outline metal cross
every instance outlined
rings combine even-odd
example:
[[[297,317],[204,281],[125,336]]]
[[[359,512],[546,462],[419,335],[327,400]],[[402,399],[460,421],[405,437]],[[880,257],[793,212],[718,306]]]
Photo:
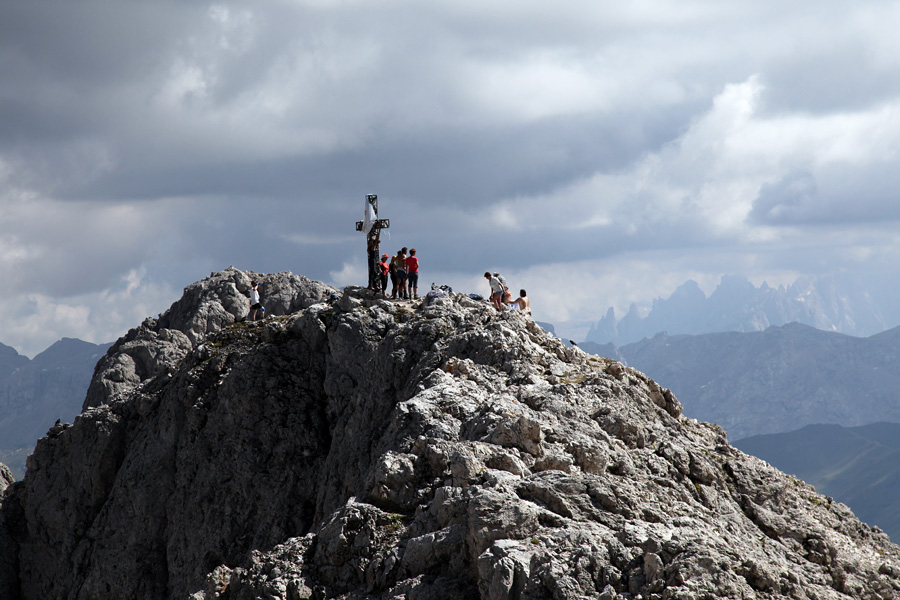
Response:
[[[381,230],[390,227],[390,220],[378,218],[378,197],[374,194],[367,194],[365,198],[365,204],[364,221],[356,221],[356,230],[364,232],[366,236],[368,275],[368,289],[381,289],[381,280],[378,274],[378,260]]]
[[[365,228],[366,221],[356,221],[356,231],[361,231],[365,232],[369,235],[372,231],[391,227],[389,219],[378,219],[378,197],[374,194],[366,194],[366,213],[368,214],[369,208],[370,206],[375,219],[371,219],[371,227],[370,231],[366,232]]]

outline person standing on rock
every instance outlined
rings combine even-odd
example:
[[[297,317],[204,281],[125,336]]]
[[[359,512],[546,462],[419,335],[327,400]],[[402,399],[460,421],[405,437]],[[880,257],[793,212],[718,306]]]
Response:
[[[258,312],[261,308],[260,294],[258,288],[258,284],[255,280],[251,282],[250,303],[250,311],[248,319],[255,322]]]
[[[406,258],[407,269],[408,291],[407,298],[411,293],[412,299],[418,299],[417,288],[419,273],[419,260],[416,256],[416,249],[414,248],[410,250],[410,256]]]
[[[388,262],[388,254],[383,254],[378,264],[380,281],[381,285],[382,296],[386,298],[386,291],[389,271],[390,269]]]
[[[399,282],[397,272],[397,265],[399,252],[390,258],[389,265],[389,275],[391,280],[392,286],[392,293],[391,297],[392,299],[397,297],[398,286]]]
[[[377,273],[378,254],[380,242],[380,228],[374,228],[368,237],[367,242],[368,284],[368,289],[373,290],[378,290],[378,286],[380,282],[380,277]]]
[[[502,310],[503,307],[501,301],[504,287],[498,278],[489,272],[485,272],[484,276],[489,282],[491,290],[490,301],[497,310]]]
[[[396,260],[395,269],[397,277],[398,288],[398,297],[403,299],[408,297],[406,285],[407,275],[407,271],[406,258],[407,248],[403,246],[396,256]]]

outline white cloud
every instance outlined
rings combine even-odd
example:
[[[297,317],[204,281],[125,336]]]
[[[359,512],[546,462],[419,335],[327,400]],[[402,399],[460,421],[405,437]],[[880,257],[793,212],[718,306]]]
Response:
[[[281,236],[288,242],[302,246],[327,245],[341,244],[360,243],[361,235],[354,236],[346,235],[337,236],[310,232],[304,232],[302,233],[295,233]]]
[[[168,308],[177,298],[177,292],[166,283],[146,281],[144,272],[131,271],[112,288],[61,300],[45,294],[12,295],[9,300],[6,314],[2,319],[3,342],[17,349],[22,354],[33,357],[63,337],[74,337],[94,343],[104,343],[114,341],[129,329],[138,325],[148,316],[155,316]]]
[[[366,265],[362,259],[356,261],[344,262],[339,270],[330,272],[331,283],[336,287],[341,288],[352,285],[360,286],[366,284],[368,278]]]
[[[512,64],[475,62],[468,67],[466,78],[470,83],[467,88],[473,110],[487,113],[482,118],[503,121],[513,119],[526,121],[576,113],[603,111],[609,109],[610,83],[597,77],[577,61],[573,61],[567,56],[557,56],[550,52],[540,52],[531,57],[518,57]]]
[[[739,239],[754,243],[775,238],[775,232],[762,224],[747,223],[760,192],[800,171],[807,173],[803,189],[815,189],[815,179],[827,178],[836,169],[863,169],[895,159],[900,148],[900,103],[836,115],[766,114],[760,108],[765,87],[757,75],[742,83],[726,85],[707,112],[696,118],[679,138],[648,154],[625,170],[617,172],[600,172],[552,192],[531,196],[520,196],[484,210],[482,214],[495,226],[519,231],[595,227],[600,231],[610,228],[622,233],[645,235],[649,228],[684,226],[705,232],[704,237]],[[819,196],[791,186],[787,189],[789,201],[808,211],[819,210],[819,220],[840,221],[844,212],[829,213],[839,204],[822,202]],[[893,203],[880,203],[882,218],[900,218]],[[772,218],[793,209],[789,204],[770,208]],[[850,195],[844,199],[845,203],[858,201]]]
[[[180,59],[172,66],[169,79],[165,81],[158,95],[159,100],[166,106],[170,108],[176,108],[186,101],[192,99],[203,100],[207,98],[209,89],[213,83],[210,79],[210,75],[197,65],[187,63]]]

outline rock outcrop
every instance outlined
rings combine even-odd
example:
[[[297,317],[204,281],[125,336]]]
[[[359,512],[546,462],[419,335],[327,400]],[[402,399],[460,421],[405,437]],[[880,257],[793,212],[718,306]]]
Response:
[[[12,521],[19,516],[15,511],[16,503],[3,504],[6,492],[15,481],[12,473],[6,465],[0,463],[0,598],[7,599],[14,599],[18,597],[18,581],[17,577],[18,567],[17,543],[13,536],[15,525]]]
[[[457,294],[411,305],[370,298],[365,290],[349,289],[332,301],[328,287],[305,282],[266,307],[274,316],[262,322],[242,322],[241,286],[251,276],[232,269],[192,286],[168,313],[128,333],[98,365],[83,415],[39,441],[24,481],[11,485],[2,501],[0,534],[10,541],[0,553],[0,590],[19,600],[62,598],[326,599],[689,599],[724,598],[889,599],[900,595],[900,551],[884,534],[859,522],[846,507],[817,494],[812,488],[731,447],[718,427],[686,418],[672,393],[636,370],[565,346],[515,310],[499,314],[488,305]]]
[[[15,480],[11,471],[6,465],[0,464],[0,497],[2,497],[5,491],[9,486],[13,484]]]
[[[209,334],[246,318],[249,312],[249,296],[252,281],[260,282],[261,299],[269,316],[286,315],[325,301],[337,290],[327,285],[287,273],[267,275],[243,271],[231,267],[185,288],[183,297],[157,318],[149,318],[118,341],[98,363],[82,409],[105,404],[115,397],[125,395],[145,381],[165,372],[171,372],[194,347],[204,341]]]

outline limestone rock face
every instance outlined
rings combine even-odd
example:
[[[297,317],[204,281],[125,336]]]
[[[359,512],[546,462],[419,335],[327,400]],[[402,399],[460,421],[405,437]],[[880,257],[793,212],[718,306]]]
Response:
[[[15,520],[19,516],[14,513],[15,504],[13,501],[8,501],[8,505],[4,507],[4,501],[7,491],[14,482],[14,478],[10,469],[0,462],[0,598],[16,599],[18,595],[18,583],[17,576],[18,566],[17,543],[13,535],[15,524],[10,522]]]
[[[564,346],[525,316],[454,294],[425,303],[392,303],[352,288],[330,303],[327,286],[288,288],[266,322],[238,322],[240,282],[250,275],[229,269],[191,287],[167,314],[129,333],[112,349],[95,373],[96,397],[76,422],[39,441],[24,481],[11,485],[2,501],[0,531],[13,550],[0,552],[0,592],[15,590],[14,600],[60,598],[327,599],[618,599],[695,600],[719,598],[886,599],[900,596],[900,550],[882,533],[859,522],[846,507],[817,494],[812,488],[731,447],[720,428],[686,418],[672,393],[636,370]]]
[[[203,342],[207,335],[246,318],[249,312],[249,297],[252,281],[260,282],[262,301],[269,316],[285,315],[326,300],[337,290],[327,285],[288,273],[269,275],[244,272],[231,267],[185,288],[183,297],[157,319],[149,318],[118,341],[98,363],[82,409],[100,406],[116,396],[126,394],[145,381],[165,372],[173,370],[193,347]]]
[[[6,489],[14,482],[14,478],[12,473],[10,469],[4,464],[0,463],[0,497],[2,497]]]

